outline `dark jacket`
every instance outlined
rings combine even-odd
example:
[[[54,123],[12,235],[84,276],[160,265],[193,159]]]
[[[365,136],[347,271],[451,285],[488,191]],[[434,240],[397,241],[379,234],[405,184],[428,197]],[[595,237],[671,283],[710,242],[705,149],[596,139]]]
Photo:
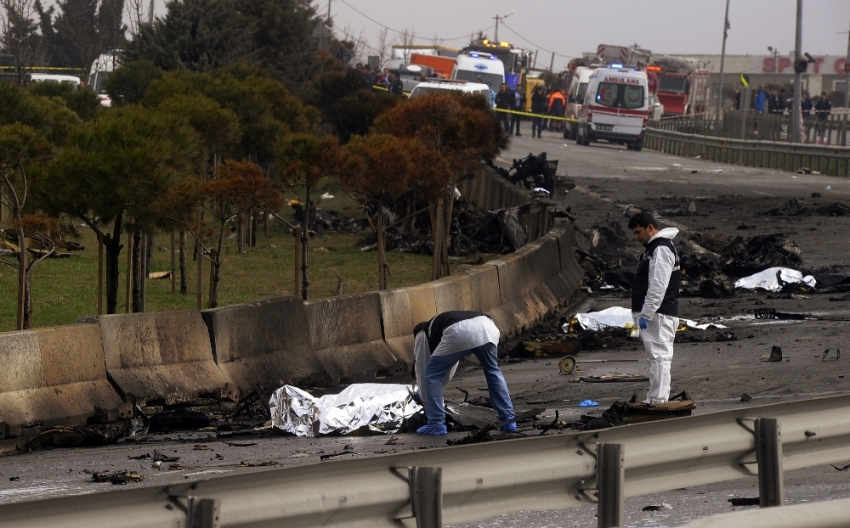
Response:
[[[503,92],[500,91],[496,93],[495,102],[497,108],[511,110],[514,106],[515,95],[512,90],[508,89]]]
[[[545,114],[548,109],[548,103],[547,99],[545,95],[539,91],[535,91],[532,95],[531,101],[532,107],[532,112],[539,114]]]
[[[449,311],[441,313],[428,321],[418,323],[414,329],[414,336],[420,332],[425,331],[429,346],[430,352],[433,354],[442,339],[443,333],[447,328],[461,321],[471,319],[482,316],[490,317],[483,313],[471,311]]]
[[[666,246],[672,251],[675,258],[675,262],[664,298],[657,312],[664,315],[678,317],[678,301],[681,276],[679,256],[671,240],[659,237],[646,244],[645,251],[640,259],[632,287],[632,311],[639,314],[643,308],[645,298],[649,290],[649,262],[655,250],[660,246]]]
[[[832,108],[832,103],[827,99],[819,100],[815,105],[815,112],[818,120],[827,120]]]

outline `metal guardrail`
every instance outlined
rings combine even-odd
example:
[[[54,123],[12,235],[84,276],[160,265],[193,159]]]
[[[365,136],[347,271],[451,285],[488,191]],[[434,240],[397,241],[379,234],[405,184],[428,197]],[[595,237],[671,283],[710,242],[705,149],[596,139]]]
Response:
[[[707,528],[721,526],[725,528],[845,528],[850,525],[850,499],[838,499],[838,500],[800,504],[767,510],[755,509],[727,513],[704,517],[690,522],[681,526],[681,528]]]
[[[600,526],[617,526],[622,520],[622,498],[757,475],[757,468],[780,478],[761,490],[762,500],[781,500],[781,471],[850,459],[850,395],[764,406],[574,434],[557,435],[334,462],[198,481],[169,486],[141,488],[0,506],[0,527],[54,528],[157,527],[167,526],[196,528],[282,526],[315,527],[415,526],[421,528],[478,520],[513,511],[558,509],[596,502],[600,496]],[[604,460],[597,469],[597,452]]]
[[[829,175],[840,176],[850,176],[850,147],[822,145],[795,144],[783,142],[763,141],[748,141],[691,134],[648,128],[645,140],[646,148],[670,154],[688,157],[699,157],[703,159],[746,166],[767,168],[793,172],[803,168]]]

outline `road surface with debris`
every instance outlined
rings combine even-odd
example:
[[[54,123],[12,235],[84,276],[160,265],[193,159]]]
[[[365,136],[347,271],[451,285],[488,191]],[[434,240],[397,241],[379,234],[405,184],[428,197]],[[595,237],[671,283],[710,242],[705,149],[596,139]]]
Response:
[[[593,226],[616,222],[626,229],[628,206],[661,212],[665,221],[685,231],[732,237],[782,233],[797,244],[806,268],[837,266],[850,269],[850,247],[846,237],[850,216],[767,215],[768,210],[788,210],[790,200],[797,200],[793,210],[811,210],[837,203],[850,204],[850,182],[836,178],[753,169],[658,154],[650,151],[635,152],[603,143],[584,148],[551,133],[542,139],[516,138],[499,163],[509,167],[512,159],[545,151],[578,186],[560,199],[575,212],[580,245],[586,249],[592,244]],[[676,344],[673,366],[673,393],[686,389],[701,413],[844,393],[850,390],[850,348],[846,357],[835,362],[835,350],[842,346],[845,322],[810,319],[795,321],[755,319],[752,312],[760,307],[850,320],[849,294],[739,292],[728,298],[682,298],[681,316],[700,321],[721,321],[736,339],[717,341],[717,330],[689,331],[693,342]],[[145,479],[124,486],[162,485],[173,482],[282,467],[446,446],[446,438],[422,438],[409,433],[386,436],[307,439],[269,435],[219,437],[213,432],[180,432],[154,435],[99,448],[44,450],[0,459],[0,503],[94,492],[117,488],[109,483],[92,483],[92,471],[135,471]],[[503,369],[518,412],[545,406],[538,425],[553,421],[556,409],[562,422],[577,421],[582,414],[599,414],[613,403],[646,391],[646,383],[575,383],[582,376],[644,373],[644,363],[585,363],[582,359],[643,359],[644,351],[638,340],[622,340],[613,345],[579,354],[577,372],[567,376],[558,371],[558,358],[503,361]],[[757,497],[756,478],[627,499],[625,512],[629,526],[673,526],[703,515],[730,511],[729,496]],[[850,497],[850,473],[825,466],[790,472],[785,475],[786,503]],[[478,405],[487,396],[485,378],[474,364],[464,364],[445,394],[448,404],[472,424],[496,418],[494,411]],[[522,512],[462,526],[595,526],[594,505],[555,512]],[[578,309],[585,311],[628,305],[628,293],[614,290],[589,295]],[[532,332],[534,338],[557,337],[563,312]],[[782,362],[764,362],[775,345],[783,350]],[[520,424],[520,434],[534,436],[540,432],[532,422]],[[579,409],[578,403],[588,398],[601,403],[597,410]],[[629,236],[623,252],[637,254],[641,248]],[[155,462],[155,451],[180,460]],[[449,439],[459,439],[467,433],[450,433]],[[546,434],[564,434],[571,431],[554,429]],[[660,506],[654,511],[642,511],[647,506]]]

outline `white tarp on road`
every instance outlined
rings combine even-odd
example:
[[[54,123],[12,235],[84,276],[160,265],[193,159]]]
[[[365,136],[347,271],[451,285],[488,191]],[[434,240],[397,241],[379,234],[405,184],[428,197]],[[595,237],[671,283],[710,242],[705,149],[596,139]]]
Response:
[[[772,267],[748,277],[740,279],[735,282],[735,288],[750,289],[750,290],[761,289],[772,292],[782,291],[783,284],[792,284],[803,283],[809,287],[814,288],[816,284],[816,279],[810,275],[805,276],[799,271],[788,268],[778,267]]]
[[[312,437],[331,433],[348,434],[363,427],[375,432],[394,433],[398,431],[404,420],[418,412],[422,407],[412,400],[413,387],[409,385],[391,384],[353,384],[338,394],[328,395],[317,398],[303,390],[286,384],[275,391],[270,399],[269,404],[273,426],[301,437]]]
[[[576,314],[575,316],[582,328],[586,330],[597,331],[610,327],[634,329],[635,325],[631,310],[627,308],[614,306],[597,312],[581,313]],[[704,330],[711,328],[724,329],[728,327],[721,324],[715,323],[698,324],[697,322],[691,320],[680,318],[680,323],[684,323],[687,327],[695,329]]]

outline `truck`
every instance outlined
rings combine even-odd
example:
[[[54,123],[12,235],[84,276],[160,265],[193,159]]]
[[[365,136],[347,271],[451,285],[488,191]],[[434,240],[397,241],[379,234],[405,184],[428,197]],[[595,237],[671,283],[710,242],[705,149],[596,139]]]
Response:
[[[647,67],[648,71],[653,73],[657,76],[658,84],[656,93],[659,101],[664,107],[664,116],[682,116],[703,114],[706,110],[708,102],[708,91],[710,75],[709,71],[697,67],[694,62],[680,58],[660,56],[653,59],[651,64]]]
[[[460,54],[456,57],[454,66],[452,72],[451,78],[455,79],[488,84],[492,90],[498,91],[500,85],[506,81],[505,69],[503,62],[499,60],[497,56],[488,53],[471,51],[469,52]]]
[[[122,65],[121,56],[121,50],[112,50],[108,52],[100,55],[93,61],[88,78],[88,85],[97,95],[101,105],[106,107],[110,107],[112,103],[111,99],[106,90],[105,86],[105,82],[111,72],[118,68]]]
[[[601,44],[597,48],[596,57],[599,63],[616,67],[615,65],[633,67],[644,72],[650,62],[652,54],[650,50],[640,48],[638,44],[630,46],[621,46]]]
[[[417,53],[410,53],[410,64],[427,67],[431,68],[436,76],[442,78],[450,79],[456,61],[454,57],[450,57],[434,55],[430,55]]]
[[[516,47],[506,41],[495,42],[485,39],[478,39],[473,41],[461,50],[461,54],[469,55],[474,54],[488,54],[496,57],[502,62],[504,70],[504,80],[510,89],[519,91],[526,95],[526,105],[524,110],[530,111],[530,94],[532,89],[537,82],[533,80],[529,85],[527,73],[531,59],[531,53],[521,48]],[[498,85],[491,85],[492,89],[498,91]]]

